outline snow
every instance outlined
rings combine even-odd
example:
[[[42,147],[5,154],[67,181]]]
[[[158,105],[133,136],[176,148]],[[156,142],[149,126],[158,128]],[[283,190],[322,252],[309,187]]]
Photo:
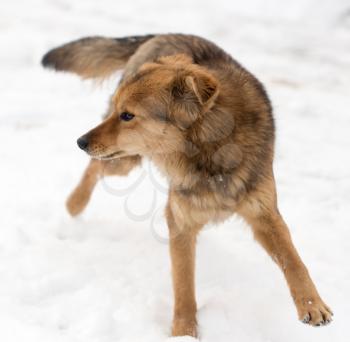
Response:
[[[149,162],[126,178],[105,179],[99,184],[85,213],[77,219],[69,218],[63,203],[89,160],[75,145],[76,138],[99,122],[116,78],[99,87],[69,74],[57,74],[40,69],[39,60],[49,48],[79,37],[91,35],[123,36],[155,32],[185,32],[199,34],[214,41],[231,53],[266,85],[274,105],[277,127],[275,173],[278,186],[280,208],[291,229],[295,243],[323,297],[336,313],[331,326],[315,329],[298,322],[296,312],[281,272],[252,238],[249,228],[236,217],[219,226],[205,228],[198,241],[197,282],[198,313],[201,341],[280,342],[349,341],[350,243],[349,215],[350,191],[350,116],[350,6],[347,0],[296,0],[287,3],[276,0],[235,2],[221,1],[127,1],[11,0],[0,3],[1,76],[0,149],[1,164],[0,221],[0,338],[2,342],[34,341],[67,342],[152,341],[195,341],[188,337],[170,338],[172,296],[166,225],[162,214],[166,198],[166,185]]]

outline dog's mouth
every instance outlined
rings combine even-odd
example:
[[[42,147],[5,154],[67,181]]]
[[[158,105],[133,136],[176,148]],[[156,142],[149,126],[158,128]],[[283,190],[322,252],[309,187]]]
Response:
[[[91,156],[92,158],[102,160],[110,160],[121,157],[124,153],[124,151],[118,151],[105,155],[95,156]]]

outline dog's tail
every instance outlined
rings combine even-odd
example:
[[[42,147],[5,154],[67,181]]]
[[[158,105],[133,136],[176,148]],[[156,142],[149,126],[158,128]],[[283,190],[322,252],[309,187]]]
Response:
[[[76,40],[51,50],[44,55],[42,59],[42,66],[54,69],[58,71],[65,71],[77,74],[83,78],[103,78],[107,77],[114,72],[123,68],[128,60],[143,43],[155,36],[153,35],[146,35],[142,36],[137,36],[122,38],[88,37]]]

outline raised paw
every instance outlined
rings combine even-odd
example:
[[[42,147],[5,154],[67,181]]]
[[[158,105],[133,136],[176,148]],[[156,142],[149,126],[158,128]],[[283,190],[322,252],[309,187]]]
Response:
[[[325,326],[331,322],[333,314],[330,308],[320,299],[314,300],[310,299],[310,300],[303,301],[303,303],[299,305],[298,309],[299,313],[299,317],[302,323],[308,324],[315,327]]]
[[[79,214],[84,210],[90,199],[91,194],[90,189],[87,189],[81,186],[78,186],[72,193],[68,198],[66,202],[66,207],[71,216],[75,216]]]
[[[191,336],[195,338],[199,337],[198,336],[197,328],[197,324],[196,320],[191,320],[179,318],[175,318],[173,322],[172,331],[172,336]]]

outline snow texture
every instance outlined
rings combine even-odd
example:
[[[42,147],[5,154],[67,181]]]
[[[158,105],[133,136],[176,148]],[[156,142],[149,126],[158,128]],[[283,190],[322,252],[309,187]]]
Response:
[[[166,184],[147,161],[127,178],[104,179],[99,185],[86,212],[77,219],[70,218],[64,209],[64,200],[79,179],[88,159],[75,145],[75,139],[98,123],[116,83],[116,77],[101,86],[82,81],[73,75],[53,73],[42,69],[39,63],[41,56],[50,48],[76,38],[92,35],[123,36],[156,32],[181,32],[198,34],[218,43],[252,72],[265,84],[273,102],[277,128],[276,158],[274,167],[278,188],[280,209],[289,225],[296,245],[323,297],[335,312],[334,321],[330,326],[317,329],[301,324],[281,272],[254,240],[249,229],[240,219],[233,218],[219,226],[205,228],[198,241],[197,283],[198,313],[201,341],[278,342],[349,342],[350,238],[349,216],[350,190],[350,4],[348,0],[242,1],[177,0],[171,2],[160,0],[136,1],[2,0],[0,4],[0,94],[1,98],[0,127],[1,186],[0,195],[0,341],[5,342],[33,341],[68,342],[124,342],[193,341],[190,337],[170,338],[172,295],[166,228],[163,213],[166,196]]]

